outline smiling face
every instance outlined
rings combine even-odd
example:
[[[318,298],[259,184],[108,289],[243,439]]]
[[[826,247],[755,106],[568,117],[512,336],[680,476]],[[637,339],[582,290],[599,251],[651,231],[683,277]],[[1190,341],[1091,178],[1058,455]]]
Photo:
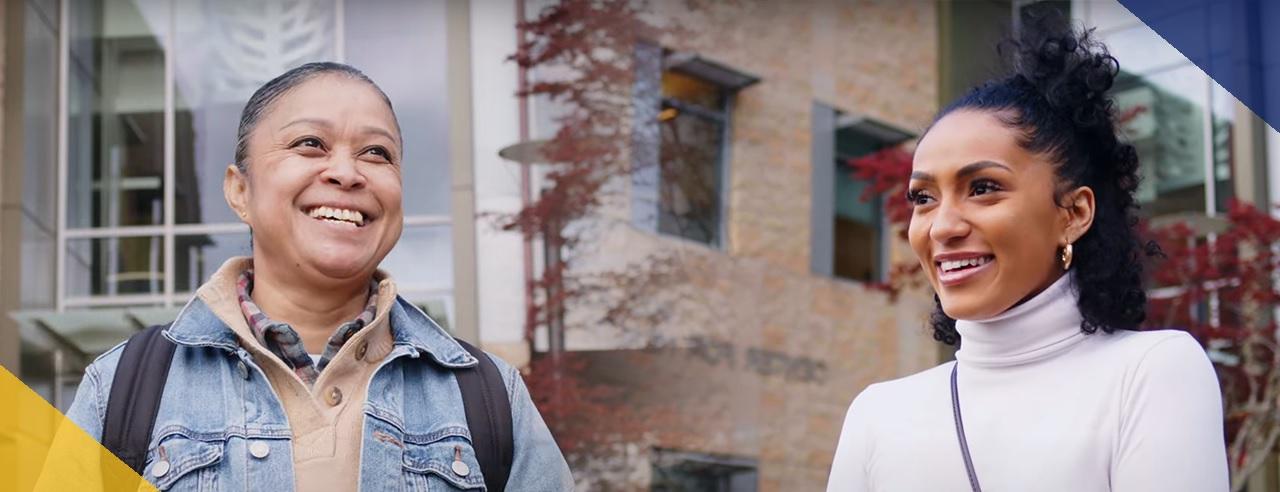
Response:
[[[242,173],[233,165],[228,168],[224,185],[227,202],[253,228],[255,265],[269,262],[284,271],[323,283],[369,277],[396,243],[402,231],[401,139],[394,115],[378,91],[368,84],[342,75],[322,74],[300,83],[271,104],[248,138],[247,173]]]
[[[945,313],[955,319],[979,320],[995,316],[1046,288],[1064,272],[1058,256],[1062,247],[1083,235],[1092,220],[1093,194],[1086,186],[1062,194],[1062,208],[1054,201],[1058,183],[1053,165],[1046,158],[1023,149],[1018,142],[1018,131],[1005,126],[992,113],[959,109],[938,121],[920,142],[915,152],[908,192],[913,209],[908,232],[909,241],[942,304]]]

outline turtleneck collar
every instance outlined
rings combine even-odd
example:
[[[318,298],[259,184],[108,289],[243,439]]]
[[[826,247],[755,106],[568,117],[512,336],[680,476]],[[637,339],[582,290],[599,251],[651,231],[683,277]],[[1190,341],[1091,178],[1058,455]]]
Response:
[[[966,365],[987,366],[1009,366],[1028,363],[1048,358],[1068,349],[1083,340],[1084,334],[1081,329],[1082,316],[1079,311],[1071,274],[1066,274],[1031,299],[994,317],[982,320],[956,320],[956,328],[961,338],[961,348],[956,354],[957,360]]]

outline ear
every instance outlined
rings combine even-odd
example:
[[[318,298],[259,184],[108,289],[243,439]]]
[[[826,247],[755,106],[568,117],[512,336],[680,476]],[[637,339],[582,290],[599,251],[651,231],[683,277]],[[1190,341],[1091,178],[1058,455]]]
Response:
[[[240,218],[244,223],[249,223],[249,209],[248,205],[249,193],[249,186],[247,177],[236,165],[232,164],[227,167],[224,177],[224,183],[223,188],[225,200],[231,208]]]
[[[1065,221],[1063,235],[1063,244],[1073,243],[1080,239],[1090,228],[1093,221],[1096,208],[1094,191],[1086,186],[1081,186],[1065,194],[1062,199],[1062,210]]]

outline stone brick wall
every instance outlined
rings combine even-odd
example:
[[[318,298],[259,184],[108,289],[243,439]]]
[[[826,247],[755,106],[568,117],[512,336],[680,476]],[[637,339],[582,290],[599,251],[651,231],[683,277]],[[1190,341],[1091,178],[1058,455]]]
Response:
[[[876,1],[839,2],[809,1],[785,2],[746,1],[718,4],[696,15],[674,13],[695,36],[671,47],[690,50],[761,78],[762,82],[739,93],[732,121],[729,245],[731,254],[763,258],[797,273],[807,271],[809,263],[810,111],[813,101],[825,103],[845,112],[867,116],[912,131],[920,131],[930,120],[937,106],[937,40],[934,2],[898,2]]]
[[[592,256],[577,258],[579,267],[605,269],[655,256],[668,257],[684,279],[643,297],[651,316],[621,330],[599,326],[599,313],[584,305],[571,309],[569,347],[602,349],[578,354],[596,363],[578,376],[627,387],[627,404],[633,411],[657,415],[647,430],[627,438],[641,446],[757,459],[761,491],[823,490],[847,405],[868,384],[910,374],[936,364],[939,352],[924,323],[933,302],[922,293],[908,293],[892,303],[883,292],[855,283],[810,274],[811,107],[816,101],[916,132],[929,122],[937,105],[937,25],[934,2],[738,2],[705,2],[703,11],[686,12],[678,1],[657,4],[658,16],[679,20],[691,36],[665,40],[670,49],[691,51],[762,79],[738,95],[732,117],[727,248],[723,250],[641,232],[622,223],[603,236]],[[679,349],[652,354],[648,364],[627,365],[614,355],[631,351],[616,348],[637,334],[673,341]],[[642,453],[613,467],[632,489],[648,489],[648,466]],[[890,253],[894,261],[915,261],[901,243]],[[593,471],[577,473],[587,489],[599,488]]]

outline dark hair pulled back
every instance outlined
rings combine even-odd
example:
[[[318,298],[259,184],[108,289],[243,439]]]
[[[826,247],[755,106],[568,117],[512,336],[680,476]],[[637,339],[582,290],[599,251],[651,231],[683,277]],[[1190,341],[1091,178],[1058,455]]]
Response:
[[[349,65],[333,62],[311,62],[293,68],[265,83],[254,92],[242,110],[238,129],[234,163],[241,172],[248,172],[248,159],[249,155],[248,142],[250,136],[262,118],[280,98],[303,83],[322,75],[338,75],[367,84],[376,90],[395,118],[394,109],[386,93],[371,79],[361,71]]]
[[[1058,181],[1054,198],[1061,206],[1061,195],[1081,185],[1092,189],[1095,196],[1095,215],[1090,229],[1073,244],[1074,257],[1071,266],[1079,296],[1078,306],[1083,318],[1082,330],[1087,333],[1137,329],[1145,318],[1146,297],[1142,284],[1142,258],[1161,253],[1154,243],[1142,243],[1137,230],[1137,206],[1134,195],[1140,180],[1137,153],[1133,146],[1118,139],[1114,101],[1107,95],[1119,72],[1118,62],[1092,35],[1092,30],[1075,29],[1061,13],[1049,12],[1026,19],[1018,37],[1003,42],[999,51],[1012,57],[1013,73],[979,86],[942,110],[935,121],[958,109],[992,113],[1003,125],[1020,132],[1019,144],[1028,151],[1047,157],[1055,166]],[[935,295],[935,309],[931,321],[935,339],[951,346],[960,343],[954,320],[946,315]]]

